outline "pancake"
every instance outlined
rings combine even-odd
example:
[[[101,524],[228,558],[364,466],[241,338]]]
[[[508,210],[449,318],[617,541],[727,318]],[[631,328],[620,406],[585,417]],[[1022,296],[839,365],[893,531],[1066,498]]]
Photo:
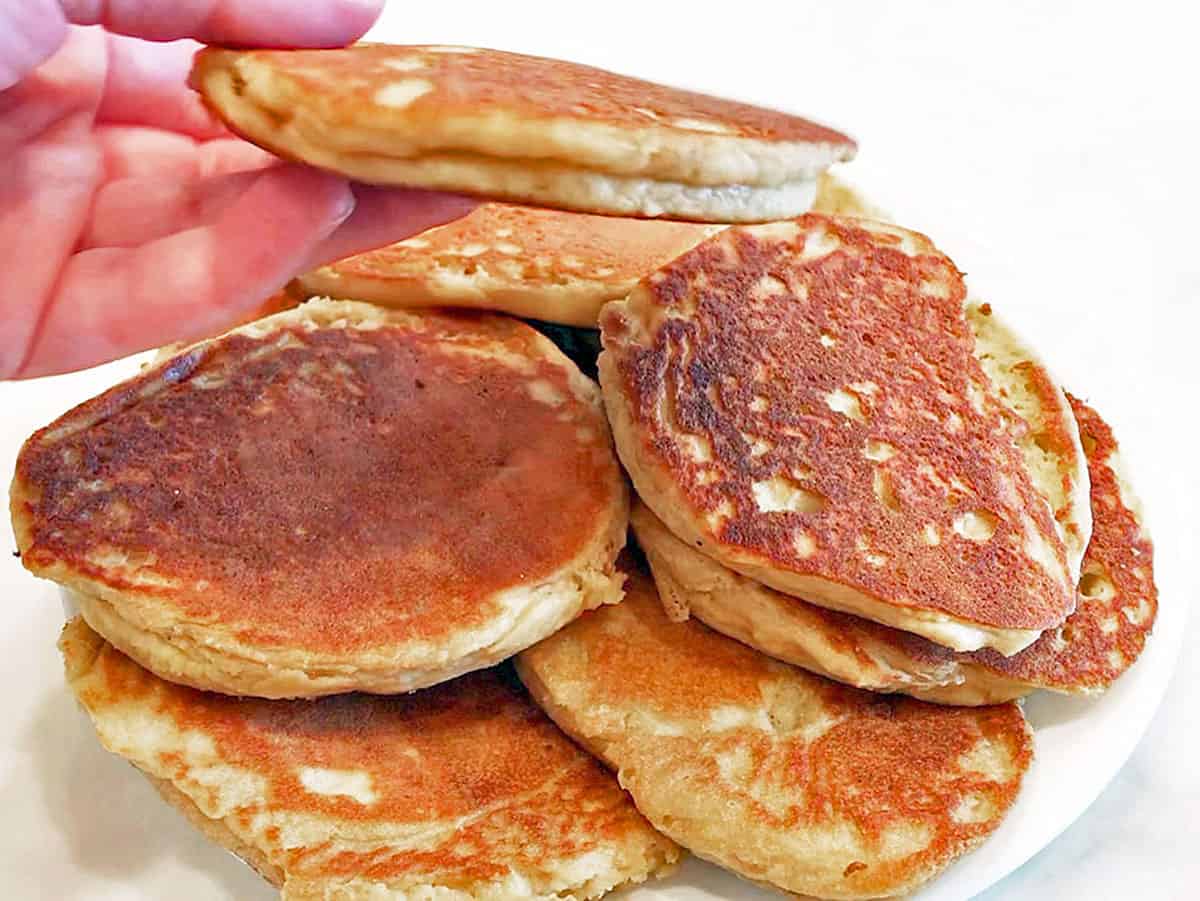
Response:
[[[568,740],[533,705],[511,676],[487,670],[409,697],[349,695],[312,701],[241,699],[197,691],[159,679],[116,650],[78,618],[67,624],[60,642],[70,687],[93,721],[103,747],[132,763],[209,838],[243,857],[290,901],[329,899],[436,898],[440,899],[597,898],[614,887],[665,872],[679,857],[678,849],[649,826],[609,774]]]
[[[625,538],[628,500],[596,389],[546,338],[514,319],[478,314],[388,312],[367,304],[315,301],[196,345],[73,410],[29,439],[18,459],[11,497],[14,528],[25,567],[72,589],[90,626],[160,677],[204,689],[265,697],[314,696],[352,690],[389,693],[427,686],[505,659],[595,605],[619,600],[621,580],[613,565]]]
[[[676,620],[692,614],[713,628],[771,656],[847,684],[880,692],[901,692],[929,701],[959,705],[991,704],[1019,698],[1038,688],[1070,694],[1094,694],[1106,689],[1136,661],[1152,629],[1157,611],[1157,594],[1153,579],[1153,550],[1133,494],[1120,480],[1117,445],[1107,425],[1091,408],[1074,398],[1070,399],[1087,447],[1094,525],[1083,566],[1075,611],[1062,626],[1046,632],[1028,648],[1009,658],[988,650],[959,654],[920,637],[847,614],[818,607],[773,590],[725,568],[674,536],[643,504],[636,502],[630,518],[639,543],[647,557],[667,613]]]
[[[651,824],[694,853],[757,882],[806,896],[852,899],[891,896],[911,891],[990,835],[1012,804],[1032,757],[1032,738],[1017,705],[956,709],[858,691],[777,662],[695,622],[670,623],[646,575],[632,573],[623,603],[594,611],[517,657],[517,669],[535,701],[569,734],[611,766]]]
[[[595,328],[600,308],[608,301],[625,297],[640,278],[687,250],[720,228],[689,223],[626,219],[492,203],[482,205],[463,218],[387,247],[363,253],[318,269],[298,279],[293,290],[305,297],[314,295],[358,299],[401,308],[444,306],[488,309],[559,324]]]
[[[512,201],[597,213],[720,222],[763,221],[795,215],[811,207],[817,178],[830,164],[851,158],[857,147],[847,136],[793,115],[656,84],[574,63],[477,48],[361,44],[339,50],[203,50],[196,58],[191,81],[217,115],[236,133],[281,156],[328,169],[361,181],[459,191]]]
[[[982,366],[967,315],[961,273],[922,235],[870,220],[810,214],[792,222],[726,229],[642,281],[626,301],[608,305],[602,313],[601,385],[620,455],[642,499],[674,534],[725,566],[780,591],[917,634],[961,652],[988,646],[1010,656],[1063,622],[1074,608],[1077,571],[1043,479],[1061,475],[1061,466],[1034,467],[1026,453],[1030,427],[999,393],[1023,388],[1021,378],[994,383],[987,373],[1005,369],[1010,356]],[[1065,406],[1054,424],[1063,432],[1043,450],[1052,455],[1073,426]],[[1077,478],[1069,496],[1078,498],[1087,474],[1076,458]],[[1046,381],[1045,402],[1058,390]]]

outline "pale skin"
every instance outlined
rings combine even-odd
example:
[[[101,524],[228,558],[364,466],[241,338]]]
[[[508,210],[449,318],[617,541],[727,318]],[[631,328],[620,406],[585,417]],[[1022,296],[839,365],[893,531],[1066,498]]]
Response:
[[[392,242],[464,215],[476,204],[468,198],[422,191],[374,188],[278,159],[232,136],[210,115],[185,80],[198,42],[245,46],[327,47],[343,45],[359,38],[376,19],[384,0],[0,0],[0,379],[26,378],[80,369],[163,344],[208,335],[246,318],[290,278],[323,262]]]

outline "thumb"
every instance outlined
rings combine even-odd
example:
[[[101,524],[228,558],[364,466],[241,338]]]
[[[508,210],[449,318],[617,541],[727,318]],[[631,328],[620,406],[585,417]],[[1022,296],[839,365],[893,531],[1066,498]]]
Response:
[[[0,91],[6,90],[19,82],[31,71],[55,53],[64,41],[67,33],[67,23],[57,0],[0,0]]]

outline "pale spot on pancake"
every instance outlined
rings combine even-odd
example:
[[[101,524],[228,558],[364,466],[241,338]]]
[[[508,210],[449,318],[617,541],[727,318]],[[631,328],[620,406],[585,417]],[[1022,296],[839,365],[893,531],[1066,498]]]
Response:
[[[616,273],[612,267],[599,267],[593,271],[593,275],[600,278],[608,277]]]
[[[414,237],[400,242],[398,242],[398,246],[417,249],[422,249],[430,247],[428,240]]]
[[[950,815],[956,823],[965,824],[983,822],[991,819],[995,814],[994,806],[990,799],[980,793],[970,792],[962,797]]]
[[[875,382],[869,381],[852,382],[848,387],[857,393],[862,394],[872,398],[879,390],[879,386]]]
[[[931,523],[927,523],[924,527],[922,535],[924,542],[931,546],[935,546],[939,545],[941,540],[940,535],[935,525]]]
[[[785,242],[794,242],[800,233],[800,226],[792,221],[783,220],[754,226],[745,227],[742,231],[766,242],[776,241]],[[725,246],[721,244],[710,244],[709,247]]]
[[[1007,748],[1002,742],[993,742],[982,738],[968,751],[959,757],[958,764],[963,769],[978,773],[994,780],[997,773],[1012,772],[1012,761]]]
[[[728,500],[723,500],[715,509],[707,513],[705,517],[706,522],[712,532],[717,533],[726,521],[733,516],[734,511],[732,506]]]
[[[1127,606],[1120,609],[1122,613],[1130,624],[1134,626],[1140,626],[1146,622],[1151,613],[1151,608],[1149,602],[1144,598],[1139,599],[1137,607]]]
[[[807,489],[785,476],[776,475],[769,479],[752,483],[752,491],[757,506],[761,512],[787,512],[810,513],[818,512],[824,508],[825,500],[823,496]]]
[[[452,252],[456,255],[466,257],[473,257],[481,255],[488,250],[488,246],[480,243],[472,243],[464,245]]]
[[[939,280],[925,280],[920,283],[920,292],[924,295],[942,299],[948,299],[951,293],[949,284]]]
[[[752,398],[749,406],[752,412],[764,412],[768,409],[769,401],[765,396],[757,395]]]
[[[838,249],[841,245],[837,238],[821,227],[810,232],[806,235],[800,259],[809,260],[826,256]]]
[[[798,556],[802,559],[807,559],[816,553],[817,547],[816,541],[810,533],[804,530],[798,530],[793,537],[793,546]]]
[[[513,233],[513,229],[505,227],[507,228],[499,228],[494,231],[494,236],[497,238],[505,238],[510,237]]]
[[[495,250],[501,253],[511,255],[515,255],[522,252],[522,248],[519,246],[510,242],[500,241],[494,245]]]
[[[859,422],[865,421],[865,417],[862,411],[858,398],[854,395],[842,389],[838,389],[826,395],[825,400],[830,409],[847,417],[852,420]]]
[[[744,435],[749,445],[749,452],[751,457],[755,458],[763,456],[767,453],[774,447],[773,443],[762,438],[754,436]]]
[[[767,299],[782,295],[787,295],[788,291],[786,284],[778,278],[769,274],[763,274],[750,290],[750,296],[759,299]]]
[[[989,540],[995,532],[997,518],[987,510],[974,510],[962,514],[955,519],[952,527],[957,534],[971,541],[982,542]]]
[[[712,709],[709,718],[708,728],[710,732],[721,732],[746,727],[754,728],[763,731],[772,731],[772,725],[765,710],[761,708],[749,708],[733,705],[723,705]]]
[[[1113,649],[1108,652],[1107,656],[1107,660],[1112,668],[1119,671],[1124,669],[1126,663],[1126,659],[1120,650]]]
[[[373,787],[370,773],[362,770],[340,770],[315,767],[302,767],[299,771],[300,782],[310,793],[327,796],[346,796],[365,806],[372,804],[376,801],[377,797]]]
[[[897,452],[895,447],[887,442],[873,439],[867,441],[864,452],[864,456],[868,459],[877,462],[885,462],[895,456]]]
[[[426,62],[418,57],[406,57],[408,58],[390,59],[381,60],[380,66],[396,71],[408,72],[422,70],[428,67]]]
[[[711,446],[705,438],[699,436],[686,434],[679,436],[678,440],[681,447],[692,460],[699,463],[711,462],[712,458]]]
[[[963,422],[959,414],[952,412],[946,417],[946,426],[949,432],[953,433],[957,433],[961,431],[963,427]]]
[[[706,468],[698,471],[696,477],[699,484],[704,485],[709,485],[715,483],[720,477],[718,471],[712,468]]]
[[[635,112],[657,122],[661,117],[658,113],[650,109],[642,107],[635,107],[630,108]]]
[[[752,765],[748,749],[743,745],[733,745],[729,750],[716,753],[715,759],[720,776],[729,784],[740,784],[750,778]]]
[[[678,128],[709,133],[724,134],[732,133],[733,129],[722,123],[711,120],[686,117],[676,117],[670,120],[670,124]]]
[[[835,338],[831,335],[825,332],[821,332],[819,340],[822,345],[827,348],[833,348],[837,343]]]
[[[876,468],[873,473],[873,490],[877,498],[884,507],[893,511],[899,511],[900,505],[892,485],[891,480],[883,470]]]
[[[1100,624],[1100,629],[1103,634],[1112,634],[1118,631],[1119,627],[1119,624],[1116,616],[1111,616],[1103,619]]]
[[[393,108],[403,108],[434,89],[433,83],[425,79],[414,78],[401,80],[387,84],[376,91],[374,97],[375,102],[380,105]]]

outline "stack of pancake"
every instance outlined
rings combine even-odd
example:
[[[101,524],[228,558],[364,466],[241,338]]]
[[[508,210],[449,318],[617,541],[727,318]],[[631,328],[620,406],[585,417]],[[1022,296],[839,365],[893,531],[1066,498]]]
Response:
[[[193,79],[217,114],[244,136],[280,154],[370,181],[464,190],[496,198],[460,221],[307,274],[272,303],[283,311],[160,356],[136,376],[62,416],[25,443],[12,487],[12,518],[24,565],[64,586],[80,610],[60,638],[69,681],[106,748],[128,759],[206,835],[238,854],[291,899],[588,898],[671,871],[684,847],[755,882],[811,897],[870,898],[908,893],[990,835],[1015,801],[1034,740],[1016,699],[1037,688],[1079,693],[1103,690],[1135,661],[1156,616],[1151,550],[1107,425],[1084,403],[1063,393],[1040,360],[985,304],[968,300],[960,272],[927,238],[894,225],[824,169],[854,153],[850,139],[803,119],[559,62],[468,48],[363,46],[331,51],[204,51]],[[623,550],[630,522],[641,551]]]

